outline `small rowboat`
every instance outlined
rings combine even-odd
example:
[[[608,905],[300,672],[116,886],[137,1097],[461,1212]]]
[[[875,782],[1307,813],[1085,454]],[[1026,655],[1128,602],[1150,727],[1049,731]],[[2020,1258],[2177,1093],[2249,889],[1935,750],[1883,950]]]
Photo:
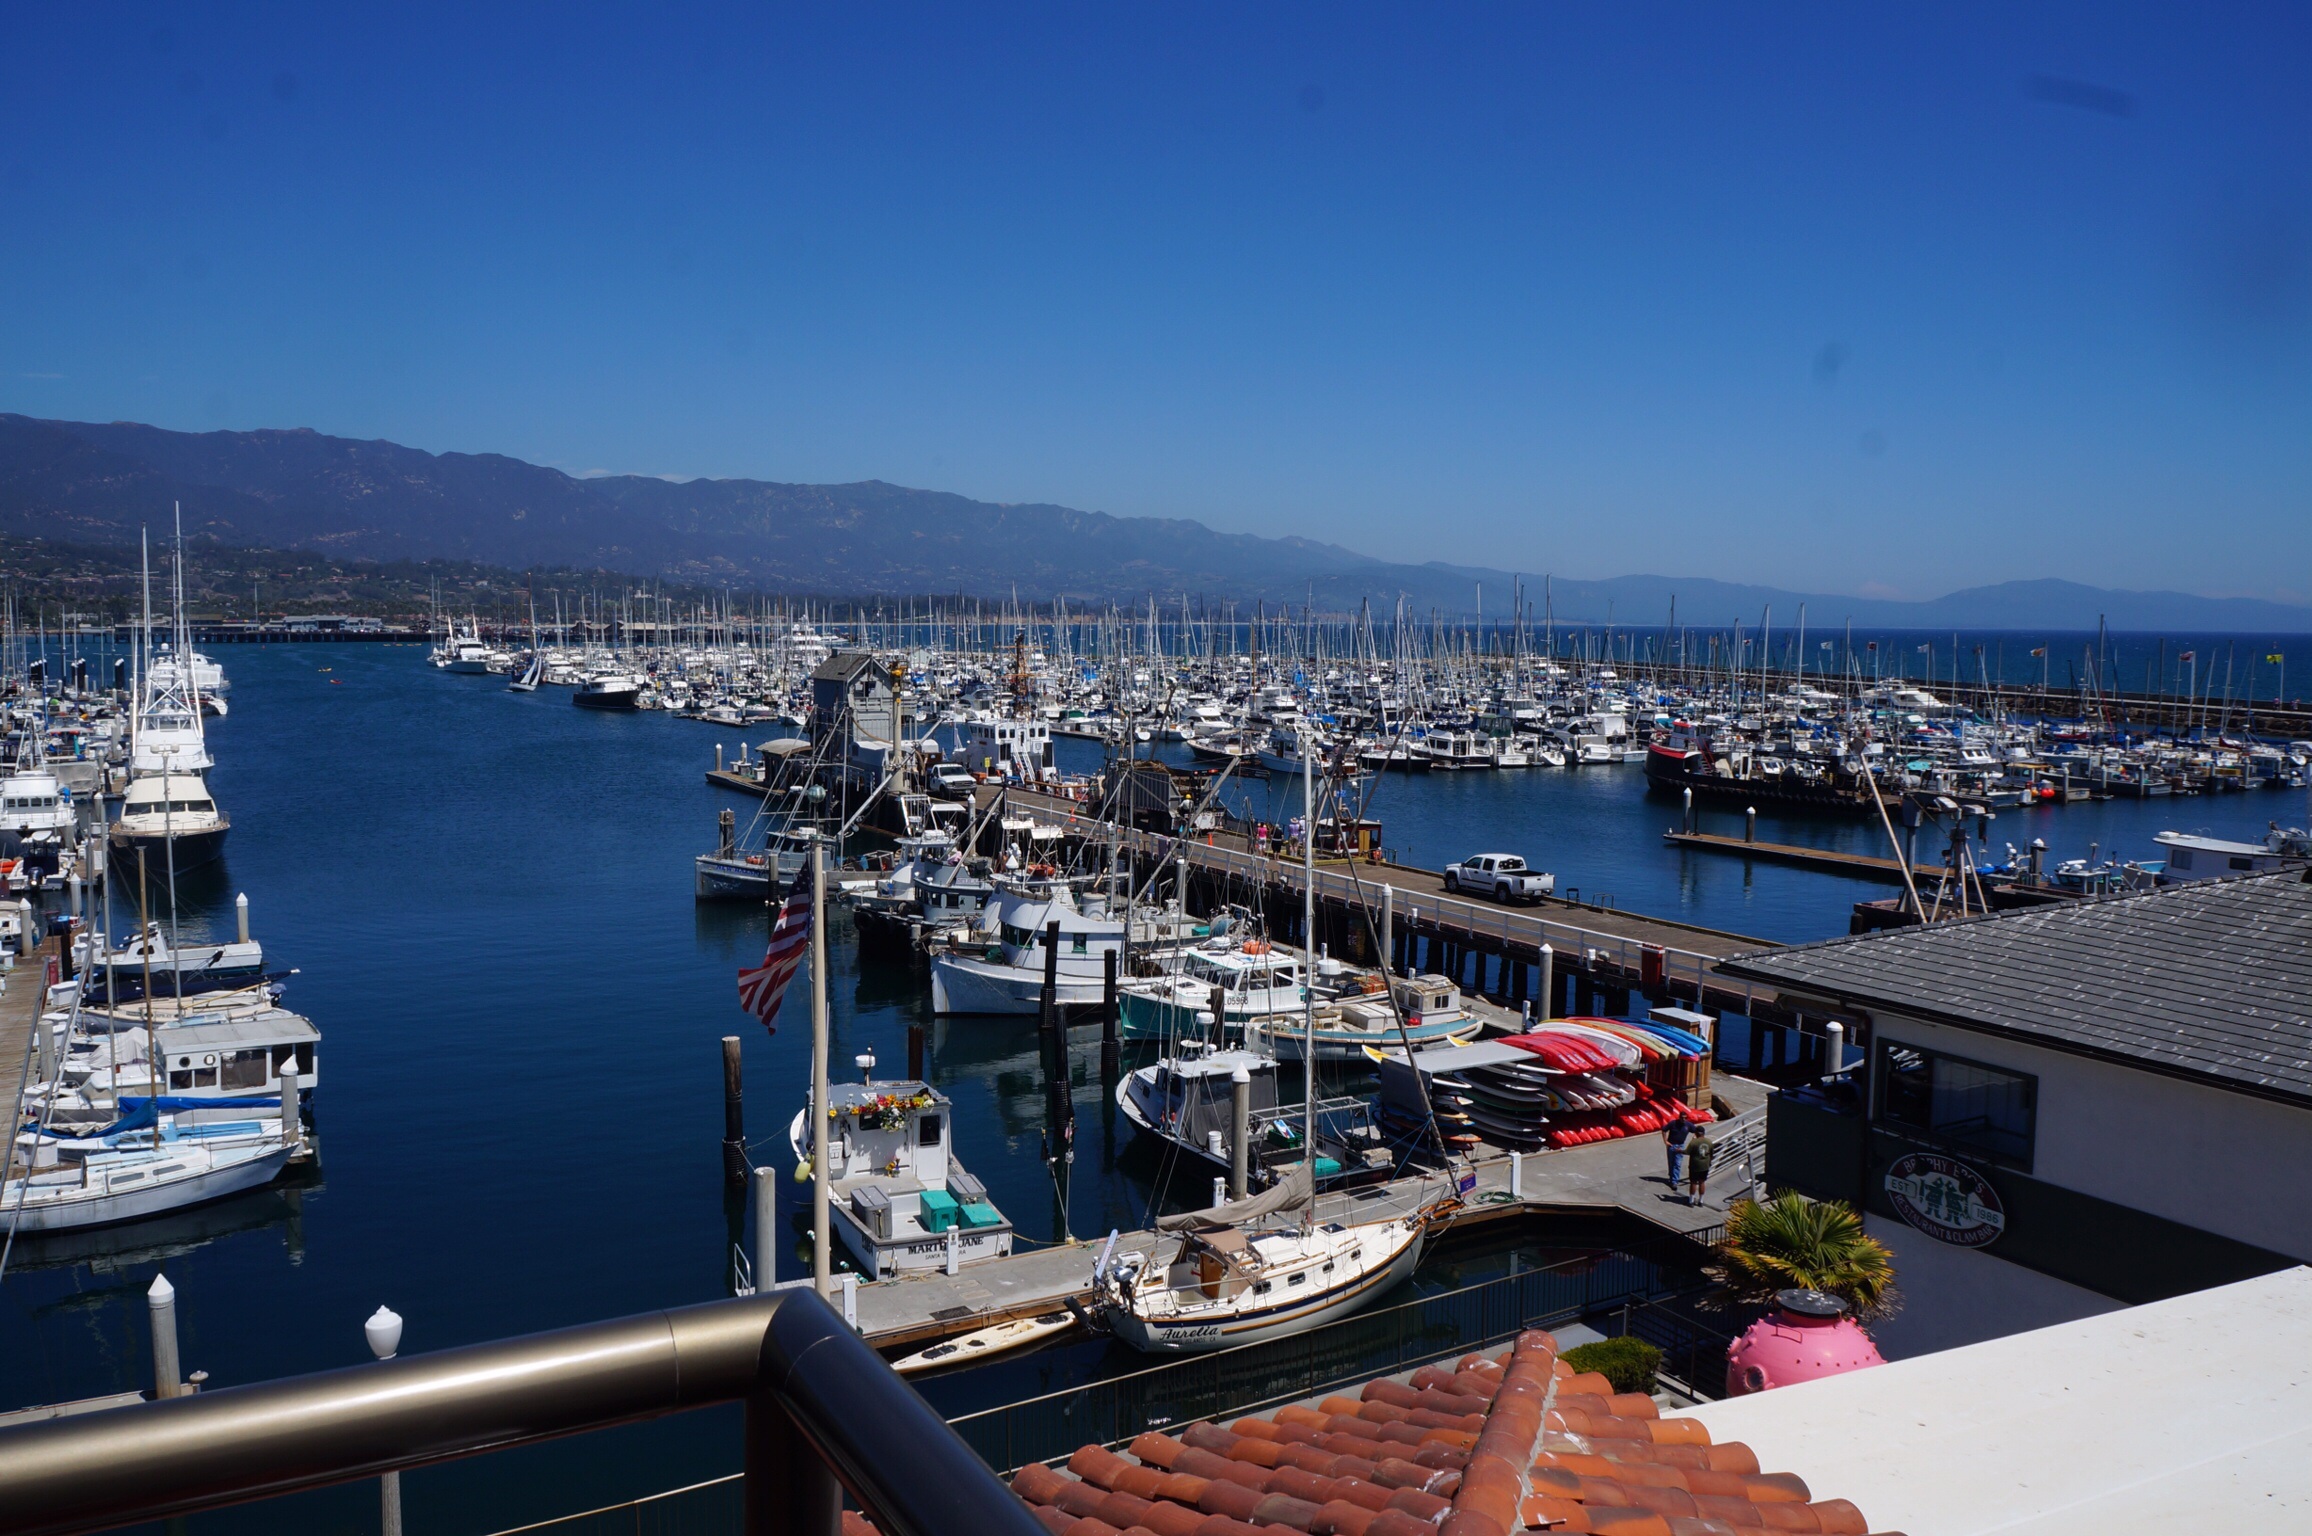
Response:
[[[971,1363],[1046,1340],[1077,1325],[1073,1314],[1064,1310],[1009,1321],[943,1341],[892,1362],[892,1369],[903,1375],[934,1368]]]

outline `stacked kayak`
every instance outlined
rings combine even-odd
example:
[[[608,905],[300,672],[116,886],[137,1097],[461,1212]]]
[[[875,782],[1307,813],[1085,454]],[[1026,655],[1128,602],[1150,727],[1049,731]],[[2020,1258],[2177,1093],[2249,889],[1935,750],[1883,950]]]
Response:
[[[1679,1117],[1708,1121],[1708,1110],[1694,1110],[1647,1081],[1654,1065],[1700,1054],[1708,1048],[1696,1037],[1668,1026],[1601,1018],[1580,1018],[1539,1023],[1525,1033],[1471,1045],[1415,1050],[1366,1048],[1381,1077],[1379,1121],[1390,1137],[1408,1145],[1427,1144],[1425,1105],[1433,1112],[1450,1151],[1472,1151],[1481,1142],[1520,1152],[1559,1148],[1658,1132]]]

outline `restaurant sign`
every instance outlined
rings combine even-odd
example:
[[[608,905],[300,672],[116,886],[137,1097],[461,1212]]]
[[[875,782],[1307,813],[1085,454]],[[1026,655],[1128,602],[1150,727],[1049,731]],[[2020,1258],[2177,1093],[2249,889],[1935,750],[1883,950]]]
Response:
[[[1894,1209],[1909,1224],[1940,1241],[1962,1247],[1983,1247],[2003,1235],[2006,1215],[1998,1195],[1983,1176],[1967,1164],[1933,1153],[1910,1153],[1897,1158],[1888,1168],[1884,1185]]]

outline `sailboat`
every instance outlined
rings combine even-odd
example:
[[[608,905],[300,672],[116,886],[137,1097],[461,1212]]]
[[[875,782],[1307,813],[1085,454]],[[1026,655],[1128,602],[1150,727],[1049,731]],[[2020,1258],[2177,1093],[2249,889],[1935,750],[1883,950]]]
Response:
[[[1458,1190],[1373,1221],[1319,1221],[1314,1176],[1318,1108],[1312,1067],[1300,1144],[1311,1154],[1264,1192],[1159,1220],[1156,1244],[1117,1256],[1113,1234],[1094,1269],[1092,1310],[1098,1321],[1135,1349],[1151,1353],[1207,1352],[1297,1333],[1355,1311],[1414,1272],[1427,1237],[1440,1228],[1458,1203]],[[1307,931],[1314,933],[1314,836],[1303,836]],[[1304,1060],[1316,1057],[1314,994],[1303,989]],[[1310,758],[1303,755],[1304,806],[1315,806]],[[1169,1260],[1159,1257],[1168,1240],[1177,1244]]]
[[[526,693],[535,691],[544,677],[545,656],[539,640],[534,598],[530,606],[531,645],[527,662],[508,684],[509,690]]]

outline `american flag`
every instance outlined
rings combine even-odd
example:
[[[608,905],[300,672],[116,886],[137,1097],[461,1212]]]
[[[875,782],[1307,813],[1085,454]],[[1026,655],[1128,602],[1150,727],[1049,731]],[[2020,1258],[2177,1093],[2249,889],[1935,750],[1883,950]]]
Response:
[[[784,995],[808,950],[813,915],[810,865],[806,862],[792,885],[774,923],[761,965],[738,972],[738,989],[742,1006],[775,1033],[775,1020]]]

